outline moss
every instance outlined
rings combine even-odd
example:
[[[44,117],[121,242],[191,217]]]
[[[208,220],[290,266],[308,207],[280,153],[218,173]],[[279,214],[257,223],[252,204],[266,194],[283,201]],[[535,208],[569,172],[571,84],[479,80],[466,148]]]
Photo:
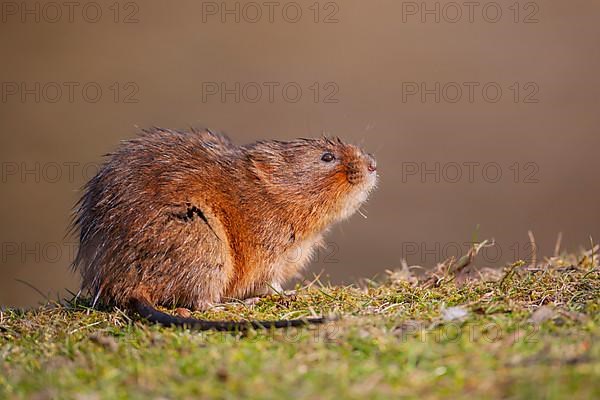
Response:
[[[140,398],[155,397],[178,398],[319,398],[388,398],[392,395],[416,398],[462,397],[557,398],[600,398],[600,274],[597,259],[588,255],[565,255],[548,259],[532,267],[519,262],[486,277],[470,265],[456,272],[451,261],[418,278],[406,272],[390,272],[387,280],[362,287],[321,285],[318,281],[307,287],[297,287],[294,296],[268,296],[252,307],[236,302],[194,316],[201,318],[219,319],[244,318],[276,319],[335,313],[342,318],[325,325],[306,328],[238,333],[198,332],[150,325],[119,310],[92,310],[85,301],[48,304],[32,310],[3,310],[0,322],[0,397],[81,398]]]

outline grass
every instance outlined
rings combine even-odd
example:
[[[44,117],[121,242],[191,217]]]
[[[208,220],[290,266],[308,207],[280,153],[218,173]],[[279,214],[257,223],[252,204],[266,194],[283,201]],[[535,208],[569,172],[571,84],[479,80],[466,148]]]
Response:
[[[4,310],[0,317],[0,398],[73,398],[77,399],[116,398],[304,398],[308,399],[421,398],[600,398],[600,273],[597,254],[560,255],[529,266],[519,261],[499,271],[479,271],[472,265],[476,249],[458,261],[450,260],[417,277],[407,267],[388,273],[386,281],[345,287],[322,285],[318,280],[297,289],[294,295],[265,297],[254,307],[235,302],[194,316],[215,319],[249,318],[276,319],[335,313],[340,319],[322,326],[241,333],[198,332],[154,326],[118,310],[92,310],[83,303],[50,304],[33,310]]]

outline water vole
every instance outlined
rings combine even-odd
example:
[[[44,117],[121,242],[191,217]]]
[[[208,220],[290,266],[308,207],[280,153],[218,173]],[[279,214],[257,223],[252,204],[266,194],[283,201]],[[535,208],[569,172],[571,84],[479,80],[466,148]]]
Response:
[[[273,288],[279,288],[306,265],[326,230],[334,223],[352,215],[367,198],[376,185],[377,176],[375,159],[354,145],[345,144],[339,139],[298,139],[290,141],[265,140],[237,147],[226,136],[206,130],[185,132],[154,128],[133,139],[124,141],[88,183],[75,211],[73,227],[79,232],[80,246],[73,266],[82,274],[82,289],[108,303],[135,310],[150,320],[168,325],[188,325],[201,329],[243,329],[250,326],[288,326],[304,324],[308,320],[247,322],[209,321],[169,316],[154,309],[155,305],[178,306],[201,310],[227,299],[243,299],[268,293]]]

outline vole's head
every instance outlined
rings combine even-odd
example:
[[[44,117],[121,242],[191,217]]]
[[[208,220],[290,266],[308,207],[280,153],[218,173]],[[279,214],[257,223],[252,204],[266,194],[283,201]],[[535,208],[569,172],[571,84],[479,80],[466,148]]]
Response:
[[[248,147],[248,152],[254,171],[261,182],[269,192],[275,195],[278,203],[291,205],[307,212],[323,223],[329,223],[346,218],[355,212],[366,199],[375,186],[377,181],[376,162],[373,156],[362,151],[359,147],[344,143],[339,139],[318,138],[320,139],[299,139],[287,142],[277,141],[269,141],[259,142]]]

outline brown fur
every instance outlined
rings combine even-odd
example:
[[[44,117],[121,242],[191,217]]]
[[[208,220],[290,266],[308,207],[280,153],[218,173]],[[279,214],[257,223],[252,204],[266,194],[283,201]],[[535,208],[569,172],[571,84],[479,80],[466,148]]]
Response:
[[[73,227],[80,233],[80,247],[73,266],[82,274],[82,288],[106,302],[127,307],[132,298],[143,299],[151,304],[202,309],[231,298],[241,299],[267,293],[271,287],[279,287],[306,265],[314,249],[321,241],[322,235],[331,224],[351,215],[367,197],[376,183],[375,160],[354,146],[345,144],[338,139],[299,139],[292,141],[261,141],[245,146],[236,146],[224,136],[207,131],[183,132],[154,128],[131,140],[125,141],[88,183],[76,210]],[[334,153],[336,160],[328,163],[320,159],[325,151]]]

